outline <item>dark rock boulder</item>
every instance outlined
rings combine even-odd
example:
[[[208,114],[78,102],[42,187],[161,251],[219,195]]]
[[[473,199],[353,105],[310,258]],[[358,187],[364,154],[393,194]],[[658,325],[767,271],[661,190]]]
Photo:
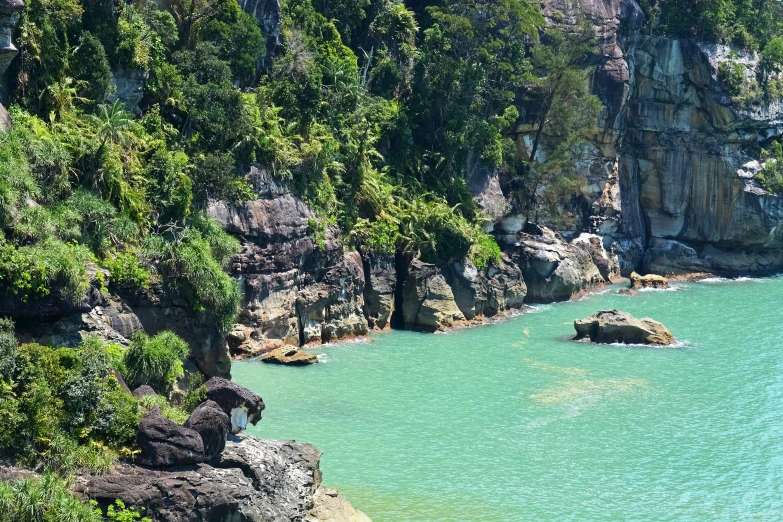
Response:
[[[587,318],[575,321],[574,326],[577,333],[575,340],[585,339],[598,343],[613,343],[663,345],[668,345],[674,343],[674,338],[671,332],[661,323],[648,318],[636,319],[631,314],[615,310],[599,311],[601,312]]]
[[[245,429],[248,423],[255,425],[261,418],[261,413],[265,406],[260,396],[228,380],[216,376],[204,383],[207,389],[207,399],[215,402],[230,419],[232,433],[237,433]]]
[[[141,385],[132,392],[135,397],[139,399],[146,396],[151,395],[155,395],[157,394],[153,388],[148,385]]]
[[[215,402],[208,400],[198,406],[192,413],[183,426],[185,428],[193,430],[199,434],[203,442],[205,457],[208,460],[222,452],[225,447],[227,437],[231,429],[231,424],[229,418]]]
[[[319,520],[338,522],[364,521],[368,519],[348,505],[341,505],[336,512],[330,505],[321,506],[323,495],[318,495],[321,478],[319,463],[321,452],[310,444],[298,444],[292,441],[268,441],[247,437],[231,437],[221,455],[213,460],[211,465],[203,464],[173,469],[146,469],[135,466],[121,466],[115,473],[97,477],[87,476],[78,479],[75,489],[82,496],[96,501],[103,508],[119,499],[159,522],[264,522]],[[336,498],[334,494],[326,494],[333,503]]]
[[[318,359],[317,355],[296,349],[279,348],[265,355],[261,360],[266,363],[286,365],[297,366],[304,366],[318,363]]]
[[[156,467],[167,466],[178,466],[198,463],[205,461],[204,445],[198,432],[178,425],[172,421],[162,416],[160,409],[156,407],[151,410],[141,419],[136,436],[136,442],[141,450],[138,462],[143,465]]]

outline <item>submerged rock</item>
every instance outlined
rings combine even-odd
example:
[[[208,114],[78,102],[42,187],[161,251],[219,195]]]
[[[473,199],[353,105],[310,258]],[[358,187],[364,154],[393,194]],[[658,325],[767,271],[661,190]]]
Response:
[[[669,279],[660,275],[650,274],[641,277],[638,273],[634,272],[630,275],[631,289],[638,289],[647,288],[662,289],[669,288]]]
[[[261,360],[266,363],[299,366],[309,365],[317,363],[318,359],[317,355],[302,351],[297,349],[279,348],[265,355]]]
[[[674,342],[673,333],[661,323],[648,318],[636,319],[631,314],[614,310],[600,311],[601,312],[587,318],[575,321],[574,326],[577,333],[575,340],[587,339],[596,343],[615,343],[661,345],[668,345]]]

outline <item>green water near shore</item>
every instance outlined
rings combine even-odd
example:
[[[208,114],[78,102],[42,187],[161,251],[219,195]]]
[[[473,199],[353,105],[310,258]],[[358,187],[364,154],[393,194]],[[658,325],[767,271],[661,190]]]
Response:
[[[324,451],[322,462],[325,484],[337,488],[376,522],[431,521],[604,520],[783,520],[783,278],[679,285],[675,291],[644,291],[633,297],[617,295],[614,290],[579,301],[539,307],[537,311],[498,323],[439,335],[393,332],[376,335],[373,342],[342,344],[320,348],[326,363],[305,368],[280,367],[249,361],[233,365],[234,380],[262,395],[267,405],[262,422],[248,431],[259,437],[311,442]],[[663,321],[684,344],[679,348],[604,346],[570,342],[573,320],[611,307]]]

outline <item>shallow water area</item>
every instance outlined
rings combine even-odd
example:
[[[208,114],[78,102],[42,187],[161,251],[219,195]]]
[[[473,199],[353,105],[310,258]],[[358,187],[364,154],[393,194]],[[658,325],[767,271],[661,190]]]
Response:
[[[324,451],[322,466],[326,485],[340,489],[351,502],[377,522],[416,521],[603,520],[783,520],[783,313],[780,306],[783,278],[675,284],[678,291],[649,291],[630,296],[616,294],[617,288],[579,301],[543,306],[508,320],[439,335],[397,331],[374,335],[374,342],[338,344],[320,348],[326,363],[300,369],[250,361],[235,363],[231,372],[238,383],[260,393],[267,405],[262,422],[248,431],[259,437],[311,442]],[[672,330],[680,344],[669,349],[570,342],[574,320],[611,307],[661,321]]]

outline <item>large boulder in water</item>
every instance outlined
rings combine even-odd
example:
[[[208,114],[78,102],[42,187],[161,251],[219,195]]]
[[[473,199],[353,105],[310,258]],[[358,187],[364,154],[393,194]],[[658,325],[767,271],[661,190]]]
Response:
[[[614,310],[600,311],[600,312],[587,318],[575,321],[574,326],[577,333],[576,340],[586,339],[598,343],[615,343],[661,345],[666,345],[674,343],[674,337],[670,330],[661,323],[648,318],[636,319],[631,314]]]
[[[199,463],[205,460],[204,446],[201,437],[198,432],[178,425],[162,415],[159,408],[155,407],[146,414],[141,420],[137,430],[136,441],[141,451],[138,462],[143,465],[156,467],[165,466],[178,466]]]
[[[631,289],[644,289],[644,288],[661,289],[669,288],[669,279],[660,275],[650,274],[642,276],[633,271],[630,275]]]
[[[193,412],[185,423],[183,427],[196,431],[200,436],[202,440],[206,459],[208,460],[222,452],[225,447],[227,437],[231,429],[231,424],[228,416],[214,401],[208,400],[198,406]]]
[[[318,359],[317,355],[293,348],[278,348],[264,356],[261,360],[266,363],[296,366],[304,366],[318,363]]]
[[[226,379],[218,377],[213,377],[204,384],[207,389],[207,399],[215,402],[230,419],[231,423],[231,431],[236,434],[245,429],[248,423],[255,425],[261,418],[261,412],[265,406],[260,396]]]

